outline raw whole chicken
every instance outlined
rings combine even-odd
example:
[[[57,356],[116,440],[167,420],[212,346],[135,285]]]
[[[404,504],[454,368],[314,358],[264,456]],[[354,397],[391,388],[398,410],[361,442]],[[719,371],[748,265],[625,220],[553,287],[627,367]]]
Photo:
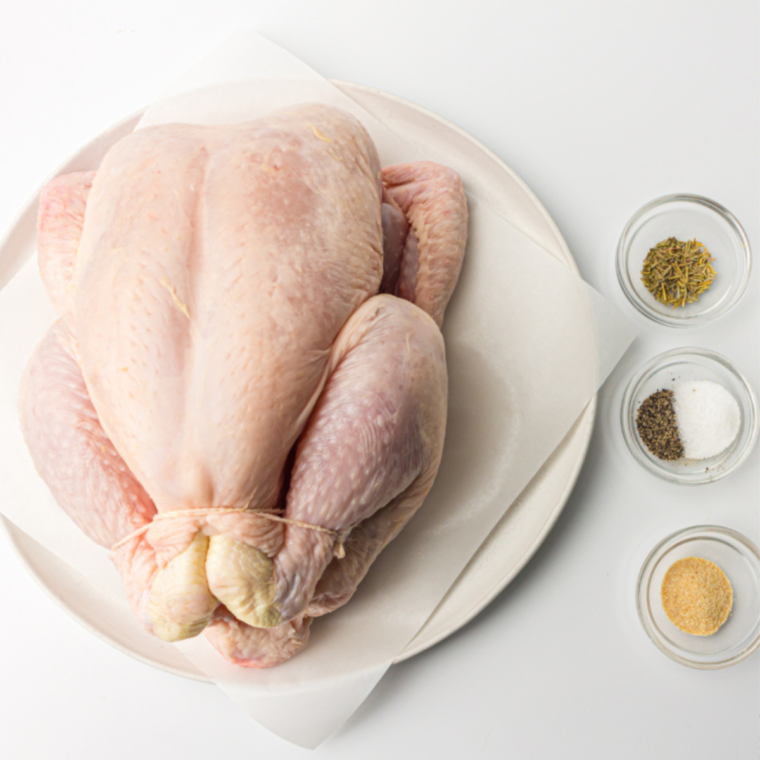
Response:
[[[349,599],[379,553],[413,515],[432,486],[441,457],[446,419],[447,377],[441,322],[458,277],[466,242],[467,210],[460,179],[452,170],[427,162],[381,168],[375,147],[359,121],[332,107],[305,104],[252,122],[218,127],[171,124],[139,130],[115,144],[96,171],[59,176],[41,192],[38,237],[39,268],[58,317],[31,357],[20,392],[22,427],[35,464],[60,505],[90,538],[111,550],[129,601],[142,626],[164,640],[180,640],[203,632],[228,660],[249,667],[268,667],[288,659],[306,646],[311,619],[336,609]]]

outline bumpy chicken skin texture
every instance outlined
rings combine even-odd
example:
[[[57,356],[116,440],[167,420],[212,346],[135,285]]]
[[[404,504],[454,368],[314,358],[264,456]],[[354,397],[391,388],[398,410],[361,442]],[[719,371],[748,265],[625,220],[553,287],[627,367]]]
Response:
[[[285,110],[251,123],[222,127],[168,125],[139,131],[117,143],[97,171],[57,178],[42,192],[39,219],[39,264],[52,303],[61,316],[32,355],[19,397],[23,429],[37,467],[59,503],[90,537],[107,547],[122,542],[112,553],[136,616],[148,630],[169,641],[196,635],[203,629],[222,655],[239,664],[265,668],[290,657],[307,644],[310,619],[345,603],[373,561],[424,500],[440,463],[446,419],[446,365],[439,325],[458,276],[465,245],[467,214],[460,179],[448,169],[428,162],[380,169],[375,147],[359,122],[337,109],[313,105]],[[343,559],[334,559],[335,535],[299,524],[350,530]],[[258,514],[282,509],[288,524]]]

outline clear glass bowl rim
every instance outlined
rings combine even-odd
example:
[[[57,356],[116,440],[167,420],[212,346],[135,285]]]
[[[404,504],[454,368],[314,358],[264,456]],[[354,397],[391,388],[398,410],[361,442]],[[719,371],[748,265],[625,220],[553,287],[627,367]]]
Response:
[[[725,314],[737,304],[746,290],[751,276],[752,260],[750,245],[746,233],[737,218],[725,207],[709,198],[695,194],[675,193],[656,198],[638,209],[631,217],[624,228],[618,243],[616,261],[616,271],[619,284],[629,302],[641,313],[653,321],[663,325],[681,328],[696,327]],[[674,202],[684,202],[695,203],[706,207],[718,214],[736,233],[742,242],[744,270],[735,292],[729,301],[722,304],[720,308],[711,313],[698,313],[691,316],[675,318],[658,313],[639,297],[630,279],[627,265],[629,236],[631,230],[639,219],[654,208]]]
[[[757,440],[760,427],[757,398],[745,375],[725,357],[711,350],[697,347],[679,347],[656,355],[633,374],[625,389],[621,405],[621,425],[624,439],[629,450],[638,463],[650,472],[671,483],[693,486],[716,482],[736,471],[750,455]],[[632,407],[638,386],[673,358],[681,356],[687,357],[690,355],[697,355],[719,364],[737,379],[744,388],[749,400],[750,414],[745,422],[749,427],[749,434],[743,450],[739,453],[734,463],[718,474],[705,475],[704,479],[693,478],[686,480],[659,466],[643,451],[635,430],[635,423],[631,422]]]
[[[703,670],[715,670],[733,665],[747,658],[760,647],[760,629],[752,640],[743,650],[732,657],[714,662],[700,662],[687,659],[665,646],[653,633],[656,628],[648,611],[648,590],[653,570],[657,562],[666,552],[688,539],[700,536],[707,540],[714,540],[717,535],[731,538],[740,544],[760,563],[760,551],[755,544],[742,534],[732,529],[715,525],[700,525],[678,530],[665,537],[651,550],[644,562],[638,576],[636,591],[636,604],[638,616],[646,634],[659,650],[675,661],[687,666]]]

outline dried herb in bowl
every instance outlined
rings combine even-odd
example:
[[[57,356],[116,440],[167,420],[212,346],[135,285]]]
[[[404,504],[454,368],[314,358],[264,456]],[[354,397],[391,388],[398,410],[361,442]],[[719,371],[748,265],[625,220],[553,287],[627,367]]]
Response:
[[[683,242],[672,237],[660,242],[647,253],[642,270],[642,282],[657,301],[674,308],[698,301],[699,296],[709,288],[717,275],[711,263],[714,259],[704,245],[695,239]]]

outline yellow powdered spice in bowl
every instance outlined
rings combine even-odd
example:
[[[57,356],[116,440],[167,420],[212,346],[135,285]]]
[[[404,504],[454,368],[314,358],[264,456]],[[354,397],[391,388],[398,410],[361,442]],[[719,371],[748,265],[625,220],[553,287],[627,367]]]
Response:
[[[661,588],[662,607],[670,621],[683,632],[699,636],[708,636],[714,634],[726,621],[732,608],[733,592],[731,584],[724,572],[714,563],[699,557],[687,557],[672,564],[665,574]]]

